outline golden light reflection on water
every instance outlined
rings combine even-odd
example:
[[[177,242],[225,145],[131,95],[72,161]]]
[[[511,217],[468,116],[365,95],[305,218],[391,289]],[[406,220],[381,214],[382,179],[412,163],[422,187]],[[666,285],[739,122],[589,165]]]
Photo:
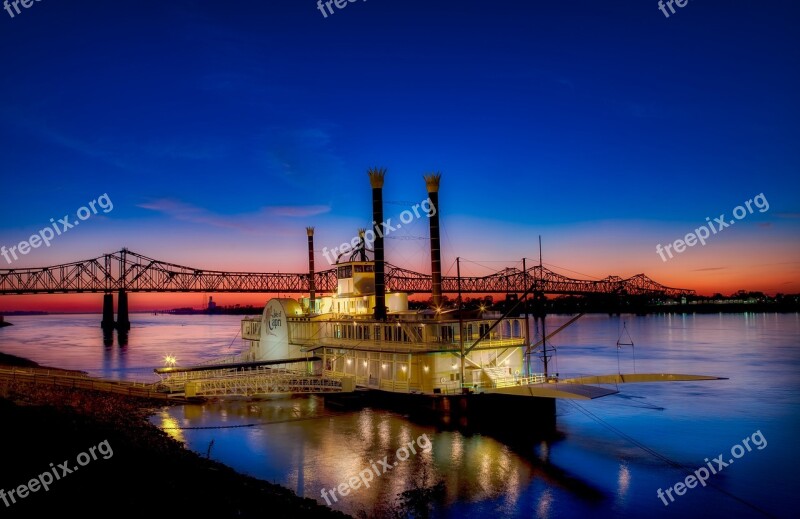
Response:
[[[538,519],[545,519],[549,517],[551,512],[551,509],[553,501],[552,489],[548,488],[544,490],[539,498],[537,505],[537,515],[536,515]]]
[[[287,486],[299,494],[322,503],[321,490],[346,489],[362,471],[374,470],[370,488],[354,488],[331,505],[335,508],[355,516],[362,510],[369,514],[379,513],[380,507],[395,502],[399,494],[410,489],[445,482],[445,503],[464,502],[493,507],[500,515],[517,510],[533,490],[530,515],[550,519],[557,511],[561,489],[573,488],[572,480],[540,463],[553,457],[553,445],[543,442],[532,445],[533,464],[525,460],[515,449],[487,436],[437,430],[433,427],[410,422],[394,414],[371,409],[342,413],[325,409],[315,396],[261,401],[208,402],[202,405],[168,409],[157,416],[165,427],[190,426],[203,428],[194,430],[169,429],[181,442],[185,433],[190,449],[205,453],[211,438],[216,438],[215,458],[244,472]],[[617,462],[612,468],[617,471],[620,496],[629,492],[631,473]],[[431,443],[431,451],[423,451],[417,440],[425,433]],[[398,449],[407,448],[410,441],[414,443],[416,455],[408,449],[407,458],[397,456]],[[380,462],[385,459],[392,468],[384,470]],[[544,489],[537,483],[535,492],[530,485],[538,481],[544,483]],[[222,427],[219,431],[209,431],[216,426]]]
[[[628,468],[626,464],[622,463],[619,468],[618,477],[618,490],[617,494],[619,498],[624,499],[628,491],[630,484],[631,476]]]
[[[515,506],[520,497],[520,488],[521,484],[520,477],[522,471],[518,470],[511,451],[506,445],[500,445],[502,454],[497,461],[498,469],[501,475],[501,480],[505,480],[505,486],[504,490],[506,503],[511,509]],[[523,471],[528,475],[528,471]]]
[[[375,430],[374,421],[374,414],[370,411],[366,411],[359,414],[357,422],[358,433],[362,441],[368,442],[372,443]]]
[[[384,417],[378,425],[378,432],[380,443],[380,447],[384,449],[389,449],[390,445],[391,438],[390,429],[390,425],[388,421]]]
[[[456,435],[452,438],[451,447],[451,456],[450,456],[452,464],[461,464],[463,456],[463,439],[460,435]]]
[[[481,491],[475,498],[482,499],[496,498],[499,490],[504,494],[507,502],[514,503],[518,499],[519,489],[519,473],[516,467],[512,466],[512,454],[508,447],[498,442],[481,441],[469,443],[470,448],[465,461],[471,461],[477,458],[478,468],[476,475],[478,486]],[[464,464],[464,470],[468,470],[468,466]]]
[[[549,462],[550,450],[549,445],[545,440],[540,443],[539,455],[539,459],[544,462]]]
[[[166,409],[161,411],[159,417],[161,420],[161,427],[169,436],[178,441],[184,443],[186,440],[183,433],[183,430],[179,428],[180,426],[179,422],[169,414]]]

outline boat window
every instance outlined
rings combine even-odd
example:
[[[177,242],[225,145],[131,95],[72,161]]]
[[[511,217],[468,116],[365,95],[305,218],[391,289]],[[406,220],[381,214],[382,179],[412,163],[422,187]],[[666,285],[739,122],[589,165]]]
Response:
[[[481,337],[485,334],[486,334],[489,328],[489,324],[487,323],[481,323],[479,326],[479,332],[478,332]]]

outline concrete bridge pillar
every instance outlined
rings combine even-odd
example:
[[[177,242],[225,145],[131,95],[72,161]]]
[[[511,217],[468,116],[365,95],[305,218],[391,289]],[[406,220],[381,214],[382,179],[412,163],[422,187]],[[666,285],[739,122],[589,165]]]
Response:
[[[105,293],[103,297],[103,317],[101,323],[101,328],[105,331],[109,331],[114,329],[115,325],[114,321],[114,317],[113,294],[109,293]]]
[[[124,333],[130,331],[130,323],[128,313],[128,300],[126,291],[123,289],[119,291],[118,300],[117,321],[116,326],[119,333]]]

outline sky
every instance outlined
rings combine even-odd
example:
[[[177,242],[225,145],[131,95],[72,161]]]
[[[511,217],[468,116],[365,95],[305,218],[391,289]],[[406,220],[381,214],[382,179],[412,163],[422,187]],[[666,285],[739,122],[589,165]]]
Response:
[[[396,223],[401,213],[427,198],[423,173],[441,171],[440,214],[445,275],[455,275],[455,257],[462,257],[464,274],[484,275],[538,256],[538,236],[542,235],[544,264],[559,273],[582,278],[644,274],[667,286],[696,289],[701,294],[755,290],[771,293],[800,293],[800,102],[800,35],[795,26],[800,10],[798,2],[690,1],[667,18],[654,0],[526,2],[379,0],[350,2],[323,14],[314,0],[220,1],[43,1],[0,11],[0,245],[9,250],[65,216],[86,218],[43,245],[0,259],[0,269],[48,266],[93,257],[126,248],[163,261],[207,269],[268,272],[306,272],[306,226],[315,226],[317,271],[329,265],[322,255],[371,223],[371,193],[366,172],[370,167],[387,167],[384,213]],[[429,273],[428,220],[423,213],[387,239],[387,261],[406,268]],[[0,309],[99,309],[98,295],[86,296],[0,296]],[[131,296],[132,310],[201,305],[207,295],[141,295]],[[720,216],[736,222],[681,252],[657,252]],[[215,295],[220,304],[263,304],[268,295]]]

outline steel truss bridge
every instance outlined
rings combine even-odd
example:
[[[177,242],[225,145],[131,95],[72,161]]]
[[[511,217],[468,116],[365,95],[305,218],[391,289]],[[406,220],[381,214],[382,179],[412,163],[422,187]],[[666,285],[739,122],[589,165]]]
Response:
[[[0,269],[0,295],[75,293],[148,292],[247,293],[309,293],[309,273],[277,273],[227,272],[187,267],[153,259],[126,249],[87,260],[39,268]],[[534,286],[534,292],[546,294],[577,295],[605,294],[610,295],[643,295],[655,297],[677,297],[693,295],[695,291],[664,286],[641,274],[626,278],[611,276],[598,280],[572,279],[537,265],[524,271],[516,268],[507,268],[490,275],[479,277],[442,277],[442,293],[478,293],[483,294],[522,293]],[[402,268],[386,263],[386,290],[413,293],[431,293],[431,276]],[[317,293],[335,293],[337,286],[336,268],[314,273],[314,286]]]

